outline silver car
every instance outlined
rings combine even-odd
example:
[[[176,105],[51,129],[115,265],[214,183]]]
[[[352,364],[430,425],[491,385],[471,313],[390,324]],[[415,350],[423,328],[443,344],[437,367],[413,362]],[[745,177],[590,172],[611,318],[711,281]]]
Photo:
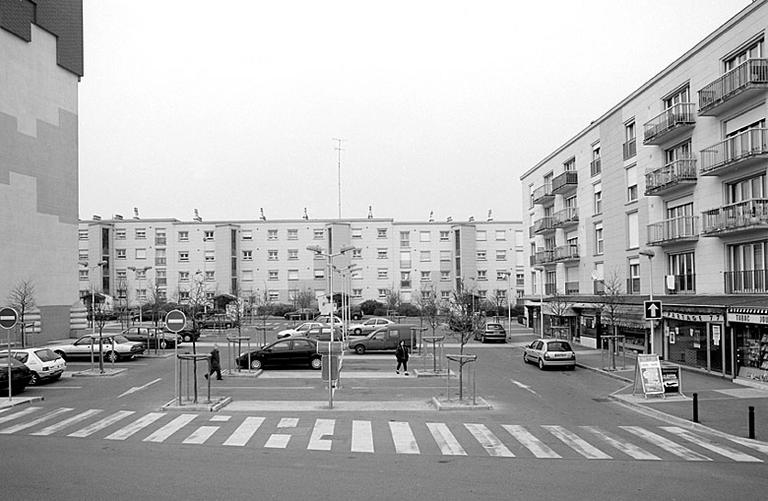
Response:
[[[374,317],[367,320],[361,323],[350,325],[348,331],[357,336],[366,335],[382,327],[393,324],[394,322],[386,318]]]
[[[122,335],[118,334],[104,334],[102,337],[102,344],[101,344],[105,359],[111,362],[115,362],[122,359],[133,359],[144,352],[145,348],[143,343],[130,341]],[[98,334],[89,334],[80,338],[71,344],[51,345],[50,349],[60,356],[66,361],[75,358],[86,359],[90,358],[91,354],[97,359],[99,355],[99,338]]]
[[[565,367],[571,370],[575,369],[576,361],[576,356],[570,345],[567,341],[555,339],[537,339],[524,348],[523,359],[525,363],[532,362],[537,364],[539,368],[543,370],[547,367]]]

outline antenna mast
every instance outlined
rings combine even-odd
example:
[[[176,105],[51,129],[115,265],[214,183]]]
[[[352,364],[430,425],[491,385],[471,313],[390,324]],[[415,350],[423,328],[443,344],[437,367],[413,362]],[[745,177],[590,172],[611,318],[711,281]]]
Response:
[[[338,191],[338,218],[341,219],[342,215],[341,187],[341,152],[343,151],[342,144],[345,140],[341,138],[331,138],[339,144],[334,148],[337,152],[337,169]]]

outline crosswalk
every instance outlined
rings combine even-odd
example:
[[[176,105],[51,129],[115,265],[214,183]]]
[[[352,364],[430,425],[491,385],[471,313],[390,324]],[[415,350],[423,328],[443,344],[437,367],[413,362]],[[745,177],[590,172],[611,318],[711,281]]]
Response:
[[[22,409],[0,409],[0,436],[21,435],[40,437],[60,436],[75,439],[89,438],[116,441],[133,440],[156,444],[221,446],[235,448],[252,447],[268,449],[302,449],[312,451],[370,454],[472,456],[506,458],[665,461],[725,461],[763,463],[768,455],[768,444],[739,438],[715,437],[674,426],[641,427],[631,426],[600,427],[590,425],[566,426],[547,424],[532,425],[472,422],[409,421],[380,419],[254,416],[232,414],[143,412],[129,410],[107,411],[101,409],[78,410],[67,407],[48,409],[41,406],[28,406]]]

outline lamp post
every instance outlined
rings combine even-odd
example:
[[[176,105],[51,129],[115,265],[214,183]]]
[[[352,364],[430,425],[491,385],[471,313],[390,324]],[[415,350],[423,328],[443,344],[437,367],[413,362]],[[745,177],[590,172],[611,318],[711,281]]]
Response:
[[[92,282],[90,274],[90,270],[92,270],[100,268],[107,264],[107,261],[100,261],[91,267],[87,261],[80,261],[79,264],[85,267],[89,270],[89,283],[91,290],[91,312],[92,334],[91,339],[95,338],[95,323],[96,319],[95,310],[95,289]],[[102,333],[100,328],[99,335],[99,369],[101,374],[104,374],[103,361],[103,354]],[[91,356],[91,358],[91,364],[93,361]]]
[[[351,294],[351,279],[352,273],[361,269],[356,264],[352,264],[341,268],[332,265],[333,269],[340,273],[342,280],[342,310],[343,338],[346,343],[348,336],[348,325],[351,316],[350,311],[349,297]],[[349,282],[347,282],[347,278],[351,278]],[[348,294],[347,290],[350,290],[350,294]]]
[[[139,324],[141,325],[143,322],[143,309],[140,300],[139,292],[141,291],[141,284],[146,272],[152,268],[152,266],[138,267],[129,266],[128,269],[135,272],[135,276],[138,283],[137,296],[137,303],[139,307]]]
[[[540,318],[540,334],[543,339],[544,336],[544,318],[543,307],[544,303],[543,299],[544,295],[544,287],[543,276],[544,268],[541,266],[535,266],[533,269],[539,272],[539,279],[538,283],[539,287]]]
[[[639,251],[639,254],[645,256],[649,258],[649,264],[650,268],[649,277],[649,297],[650,301],[653,301],[653,259],[656,253],[651,249],[646,249]],[[651,330],[649,343],[647,342],[645,347],[646,353],[653,353],[654,326],[654,320],[650,320],[650,330]]]
[[[511,296],[511,276],[512,272],[508,270],[501,272],[506,275],[507,281],[507,293],[506,298],[508,314],[508,324],[507,328],[508,332],[511,331],[511,306],[510,302]]]

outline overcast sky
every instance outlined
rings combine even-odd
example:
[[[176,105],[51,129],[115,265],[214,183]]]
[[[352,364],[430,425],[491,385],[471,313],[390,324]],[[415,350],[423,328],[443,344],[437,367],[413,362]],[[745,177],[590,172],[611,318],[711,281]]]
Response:
[[[190,221],[196,208],[204,220],[257,219],[262,206],[268,219],[300,218],[306,206],[310,219],[338,217],[336,137],[344,139],[341,157],[342,217],[366,217],[371,205],[375,217],[425,221],[432,210],[437,220],[485,219],[490,208],[496,221],[522,218],[519,176],[750,3],[746,0],[444,1],[312,1],[84,0],[85,75],[80,84],[80,217],[130,215],[136,206],[142,218],[169,217]]]

